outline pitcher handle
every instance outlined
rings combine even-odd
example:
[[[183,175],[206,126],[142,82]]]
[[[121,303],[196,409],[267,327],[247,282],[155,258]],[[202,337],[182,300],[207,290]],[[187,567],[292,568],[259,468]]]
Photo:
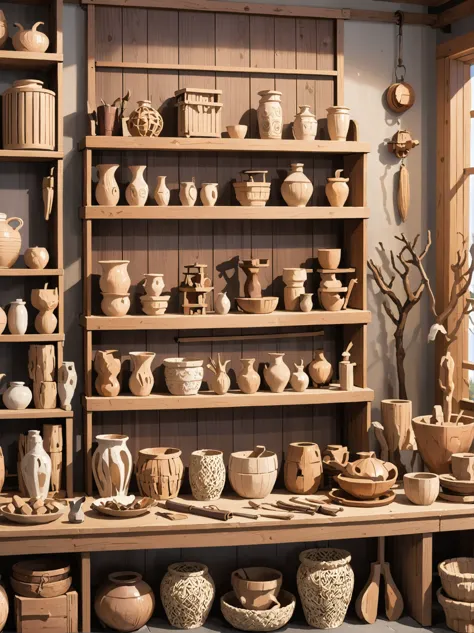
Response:
[[[6,220],[6,223],[10,225],[10,224],[12,221],[16,221],[18,223],[18,227],[15,229],[14,230],[20,231],[24,224],[24,222],[21,218],[17,217],[11,217]]]

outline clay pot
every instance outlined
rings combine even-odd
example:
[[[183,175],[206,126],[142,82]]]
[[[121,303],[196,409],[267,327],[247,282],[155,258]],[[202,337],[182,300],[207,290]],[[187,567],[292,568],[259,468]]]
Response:
[[[318,125],[317,117],[310,111],[310,105],[299,105],[300,110],[295,117],[292,130],[293,136],[296,140],[311,141],[315,139],[317,133]]]
[[[265,181],[268,171],[262,170],[246,170],[241,173],[242,181],[233,183],[233,185],[237,200],[241,206],[265,206],[270,196],[271,183]],[[255,178],[257,175],[262,176],[262,181],[256,181]],[[246,181],[243,179],[245,174],[250,179]]]
[[[26,306],[26,302],[21,299],[17,299],[11,303],[8,312],[8,328],[10,333],[22,335],[26,333],[28,322],[28,314]]]
[[[264,377],[267,384],[273,393],[280,393],[284,391],[290,379],[291,373],[289,367],[283,362],[284,353],[267,353],[271,358],[270,364],[265,366],[264,371]]]
[[[144,313],[150,316],[156,316],[164,314],[166,312],[170,298],[170,296],[159,296],[157,297],[145,295],[145,296],[140,297],[142,308]]]
[[[367,452],[357,452],[359,459],[346,465],[346,475],[353,478],[370,479],[373,481],[385,481],[390,477],[395,466],[389,462],[385,462],[377,458],[372,450]]]
[[[194,182],[181,182],[180,185],[179,197],[180,201],[183,206],[194,206],[196,202],[197,198],[197,189]]]
[[[303,312],[310,312],[313,308],[313,303],[312,296],[313,298],[313,293],[305,293],[301,295],[300,296],[300,310]]]
[[[15,22],[14,26],[18,28],[18,32],[13,35],[12,40],[13,47],[17,51],[36,53],[45,53],[49,47],[49,39],[47,35],[37,30],[39,26],[43,26],[45,23],[40,21],[34,24],[30,30],[25,30],[21,24]]]
[[[43,441],[39,431],[31,429],[28,433],[26,448],[27,452],[21,459],[21,472],[26,491],[29,497],[36,497],[44,500],[48,497],[51,477],[51,458],[46,452],[43,447]]]
[[[318,249],[317,256],[321,269],[334,270],[338,268],[340,264],[341,258],[341,249]]]
[[[335,171],[335,177],[327,179],[327,183],[325,188],[325,192],[331,206],[334,207],[343,207],[349,195],[349,185],[348,187],[349,178],[344,178],[340,175],[344,172],[342,169]]]
[[[9,605],[8,596],[3,584],[0,584],[0,631],[3,631],[5,625],[7,621],[9,613]],[[0,35],[1,33],[1,27],[0,29]],[[1,47],[4,44],[0,44]],[[1,26],[1,20],[0,23]],[[1,43],[1,37],[0,40]]]
[[[127,269],[130,260],[103,260],[98,262],[102,268],[102,273],[99,282],[100,290],[104,293],[108,293],[125,295],[129,292],[131,281]]]
[[[121,317],[126,315],[130,308],[130,297],[129,293],[126,294],[102,293],[101,310],[105,315],[113,317]]]
[[[461,452],[465,453],[469,452],[474,439],[474,418],[463,415],[460,419],[458,424],[453,423],[440,425],[430,423],[431,415],[415,417],[412,423],[419,453],[430,472],[438,474],[450,473],[450,462],[453,454]]]
[[[97,616],[103,625],[112,629],[123,632],[135,631],[143,627],[153,615],[155,604],[155,598],[152,590],[139,573],[124,571],[109,574],[107,583],[99,588],[94,601],[94,608]]]
[[[120,165],[114,164],[99,164],[97,167],[99,179],[95,192],[97,204],[103,206],[115,206],[118,204],[120,197],[120,191],[115,177],[115,173]]]
[[[170,565],[161,583],[160,594],[163,606],[170,624],[179,629],[192,629],[204,626],[212,606],[215,595],[215,586],[206,566],[198,563],[183,562]]]
[[[127,202],[130,206],[137,206],[141,207],[145,205],[148,199],[149,188],[144,178],[144,173],[147,166],[129,166],[132,175],[132,179],[126,189],[125,195]]]
[[[240,361],[242,365],[240,372],[237,376],[237,383],[240,389],[243,393],[250,394],[256,393],[260,386],[261,380],[260,376],[254,367],[255,360],[254,358],[248,359],[241,358]]]
[[[21,218],[13,217],[7,219],[7,215],[4,213],[0,213],[0,269],[11,268],[17,260],[21,249],[21,245],[22,241],[20,231],[24,223]],[[13,228],[10,224],[15,221],[18,225],[17,228]]]
[[[474,453],[454,453],[451,458],[451,466],[454,477],[458,480],[465,481],[474,481]]]
[[[214,308],[217,314],[224,315],[228,314],[231,308],[231,303],[228,297],[226,292],[218,293],[217,297],[214,302]]]
[[[248,567],[239,569],[233,572],[231,576],[231,583],[237,598],[245,609],[258,611],[270,609],[275,606],[280,606],[278,599],[283,579],[281,572],[272,568],[262,567]]]
[[[410,501],[416,505],[428,506],[434,503],[438,496],[440,488],[440,482],[438,474],[419,472],[417,473],[406,473],[403,478],[405,494]]]
[[[170,199],[170,191],[166,184],[166,176],[158,176],[156,186],[154,192],[154,198],[158,206],[168,206]]]
[[[309,384],[309,377],[304,370],[304,363],[303,358],[300,364],[294,363],[295,371],[291,374],[290,383],[294,391],[299,392],[303,392],[308,388]]]
[[[136,477],[139,490],[141,495],[160,500],[170,499],[178,496],[183,477],[184,467],[181,458],[181,453],[180,449],[165,447],[143,449],[139,451],[136,467]]]
[[[315,351],[315,357],[309,365],[309,373],[314,387],[318,387],[325,386],[329,384],[333,374],[333,369],[330,362],[325,358],[323,349],[320,349]]]
[[[346,141],[349,128],[350,120],[349,108],[342,106],[334,106],[327,109],[328,114],[327,119],[329,136],[332,141]]]
[[[132,394],[139,397],[149,396],[150,395],[154,385],[154,379],[151,366],[156,354],[152,352],[142,351],[144,352],[131,352],[130,356],[132,364],[132,373],[129,380],[129,388]]]
[[[318,489],[322,478],[323,470],[320,450],[317,444],[310,442],[296,442],[289,445],[286,457],[284,472],[285,487],[291,492],[297,494],[314,494]]]
[[[171,394],[180,396],[195,395],[199,392],[204,374],[203,365],[203,361],[199,360],[183,358],[169,358],[162,361],[165,368],[165,379],[167,387]]]
[[[147,100],[138,101],[138,106],[131,114],[127,122],[127,126],[131,136],[140,137],[158,137],[163,129],[163,120],[160,113],[151,105],[151,101]]]
[[[119,119],[119,108],[115,106],[101,104],[97,108],[97,134],[100,136],[118,136],[121,132],[120,128],[121,122]]]
[[[116,397],[120,392],[120,383],[118,378],[121,368],[121,360],[113,354],[118,354],[118,350],[110,350],[102,351],[100,350],[96,352],[94,362],[94,368],[97,373],[97,377],[95,383],[95,387],[99,395],[106,397]]]
[[[7,323],[7,316],[4,310],[0,306],[0,333],[1,335],[4,331],[6,327]]]
[[[230,138],[236,138],[241,139],[245,138],[246,135],[248,130],[248,126],[247,125],[243,125],[237,124],[239,125],[231,125],[226,127],[227,133],[228,133]]]
[[[305,207],[312,196],[313,190],[313,185],[307,176],[303,172],[304,163],[295,163],[291,165],[291,172],[283,182],[281,188],[281,193],[288,206],[293,207]]]
[[[257,113],[259,132],[261,139],[282,139],[283,117],[281,103],[281,99],[282,93],[275,90],[264,90],[257,93],[261,98],[258,106]]]
[[[9,383],[9,387],[5,391],[2,396],[3,403],[7,409],[14,410],[23,410],[27,408],[31,402],[33,396],[30,388],[26,386],[24,382],[14,381]]]
[[[25,264],[28,268],[33,269],[44,269],[47,265],[49,261],[49,254],[46,248],[36,246],[27,249],[24,254],[24,258]]]
[[[201,187],[200,194],[200,198],[203,206],[215,206],[218,196],[218,183],[203,183]]]
[[[146,292],[146,295],[155,298],[155,299],[160,296],[165,287],[164,274],[144,274],[144,288]]]
[[[193,496],[196,500],[203,501],[208,501],[220,499],[226,480],[226,469],[224,463],[222,451],[207,449],[195,451],[191,454],[189,468],[189,478]]]
[[[1,9],[0,12],[0,48],[3,48],[8,38],[8,24],[3,11]],[[2,626],[4,625],[0,626],[0,630],[4,627]]]
[[[108,497],[122,495],[127,495],[133,464],[132,456],[127,446],[128,436],[116,434],[104,434],[96,436],[98,444],[97,448],[92,457],[92,469],[95,481],[101,497]]]
[[[244,451],[232,453],[229,458],[228,471],[229,480],[234,491],[243,498],[258,499],[268,496],[272,491],[275,484],[278,472],[278,461],[277,456],[274,452],[266,450],[264,446],[258,446],[252,451]]]

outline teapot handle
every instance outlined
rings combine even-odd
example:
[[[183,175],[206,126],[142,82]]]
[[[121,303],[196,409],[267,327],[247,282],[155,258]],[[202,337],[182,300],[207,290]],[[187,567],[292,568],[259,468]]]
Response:
[[[44,25],[44,22],[40,21],[39,21],[32,26],[31,30],[33,31],[37,31],[37,28],[42,25]]]
[[[21,218],[17,217],[11,217],[6,220],[7,224],[9,224],[10,225],[12,221],[16,221],[18,223],[18,227],[15,229],[14,230],[20,231],[24,224],[24,222]]]

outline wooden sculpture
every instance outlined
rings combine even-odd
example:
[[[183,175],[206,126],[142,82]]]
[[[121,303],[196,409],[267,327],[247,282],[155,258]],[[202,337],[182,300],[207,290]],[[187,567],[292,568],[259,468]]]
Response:
[[[221,101],[222,94],[222,90],[217,90],[202,88],[183,88],[174,92],[178,111],[178,137],[221,137],[221,113],[223,105]]]
[[[416,236],[413,241],[409,241],[404,234],[394,237],[403,244],[400,251],[396,256],[391,249],[389,259],[393,272],[389,280],[387,280],[381,265],[376,265],[372,259],[368,259],[368,265],[373,274],[374,280],[381,291],[389,300],[382,303],[387,315],[395,325],[395,341],[398,387],[398,398],[407,400],[406,378],[404,364],[406,354],[404,346],[404,334],[409,314],[415,305],[419,303],[423,293],[429,282],[427,276],[423,276],[416,289],[412,290],[410,275],[412,269],[423,269],[422,263],[428,252],[431,245],[431,232],[428,230],[427,243],[422,252],[418,254],[415,250],[420,236]],[[398,296],[393,287],[397,274],[402,282],[406,297],[403,299]],[[386,258],[387,254],[382,242],[379,242],[380,254]],[[389,303],[393,304],[395,311]]]
[[[35,408],[42,409],[52,409],[56,407],[57,385],[55,380],[56,362],[55,348],[54,345],[30,345],[28,355],[28,371],[30,379],[33,381],[33,395]]]
[[[209,384],[210,389],[218,395],[223,395],[228,392],[231,382],[230,378],[227,374],[227,366],[230,364],[231,360],[221,361],[221,353],[218,353],[216,361],[209,357],[209,361],[207,368],[214,374]]]
[[[59,492],[61,488],[63,463],[63,437],[62,426],[58,424],[45,424],[43,427],[43,440],[45,449],[51,460],[51,491],[54,493]]]
[[[408,170],[405,164],[405,160],[410,150],[419,145],[419,141],[412,139],[410,132],[406,130],[399,130],[388,144],[389,151],[395,154],[402,161],[400,169],[399,178],[397,198],[398,208],[401,220],[405,222],[408,215],[410,200],[410,194],[409,175]]]
[[[21,469],[21,462],[27,451],[27,436],[21,432],[18,439],[17,465],[18,487],[21,497],[26,497],[27,493],[26,488]]]
[[[34,289],[31,293],[31,303],[39,312],[35,319],[35,327],[38,333],[43,334],[51,334],[56,330],[57,324],[57,318],[54,314],[54,312],[58,306],[59,300],[58,288],[52,289],[48,289],[48,283],[46,283],[43,289]]]
[[[246,276],[246,280],[244,286],[244,293],[245,297],[240,297],[236,299],[239,307],[246,313],[263,314],[267,314],[272,312],[277,308],[279,297],[262,297],[262,290],[259,278],[259,272],[261,268],[265,268],[269,266],[269,259],[254,258],[254,259],[240,261],[239,266],[244,272]]]
[[[314,494],[318,489],[321,482],[323,471],[320,449],[317,444],[310,442],[297,442],[289,444],[284,469],[284,473],[285,487],[291,492],[298,494]]]
[[[342,354],[342,359],[339,363],[339,373],[340,389],[347,391],[354,391],[354,368],[356,365],[356,363],[350,363],[350,351],[353,346],[353,342],[350,342],[346,349]]]
[[[208,305],[206,301],[206,295],[213,291],[212,281],[205,275],[208,265],[196,263],[193,265],[185,265],[186,272],[184,274],[184,279],[178,290],[183,293],[183,310],[185,315],[204,315],[207,313]]]
[[[44,178],[42,184],[42,192],[44,211],[44,216],[45,220],[49,220],[51,213],[53,205],[54,200],[55,186],[54,167],[52,167],[50,171],[50,175]]]
[[[74,362],[67,361],[63,361],[63,365],[58,369],[58,392],[61,408],[67,411],[72,410],[71,403],[77,384],[77,375]]]

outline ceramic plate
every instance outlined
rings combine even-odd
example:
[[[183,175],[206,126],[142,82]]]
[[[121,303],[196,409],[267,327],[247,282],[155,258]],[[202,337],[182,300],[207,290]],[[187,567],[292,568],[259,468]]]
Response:
[[[474,481],[464,480],[459,480],[455,479],[453,475],[447,474],[441,474],[439,477],[442,487],[454,492],[462,495],[467,494],[474,495]]]
[[[453,493],[447,493],[441,491],[438,498],[444,500],[455,503],[466,503],[464,504],[474,503],[474,495],[465,495]]]
[[[2,506],[0,509],[1,515],[13,522],[21,524],[32,525],[45,524],[53,522],[63,516],[66,509],[66,507],[62,510],[57,509],[56,511],[49,514],[41,515],[29,515],[13,514],[6,510],[6,506]]]
[[[151,508],[156,505],[156,500],[149,498],[148,506],[137,509],[123,510],[118,510],[106,507],[102,504],[112,499],[111,498],[95,500],[91,505],[91,508],[101,514],[117,518],[131,518],[143,516],[149,512]],[[139,501],[139,497],[134,500]]]
[[[350,507],[358,507],[362,508],[367,507],[379,507],[388,505],[394,501],[396,494],[391,490],[390,490],[382,495],[378,498],[370,500],[362,500],[354,498],[344,491],[340,489],[334,489],[328,493],[329,498],[334,502]]]

